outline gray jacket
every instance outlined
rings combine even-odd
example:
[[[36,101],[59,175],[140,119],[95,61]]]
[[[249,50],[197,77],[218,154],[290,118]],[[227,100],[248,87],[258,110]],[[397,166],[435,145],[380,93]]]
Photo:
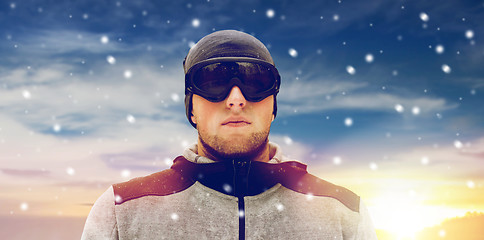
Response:
[[[87,219],[81,239],[309,239],[365,239],[372,240],[377,238],[366,208],[358,196],[346,189],[332,184],[307,173],[305,165],[294,161],[288,161],[281,154],[278,146],[271,143],[274,156],[269,163],[255,162],[238,162],[216,163],[195,153],[196,146],[185,151],[184,155],[176,158],[171,168],[151,175],[111,186],[95,203]]]

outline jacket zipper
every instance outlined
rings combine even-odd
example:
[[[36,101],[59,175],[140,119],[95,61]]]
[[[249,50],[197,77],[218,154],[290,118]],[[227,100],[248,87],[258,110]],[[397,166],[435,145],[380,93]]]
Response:
[[[239,240],[245,240],[245,208],[244,197],[242,196],[243,197],[238,197],[238,207],[239,225]]]
[[[234,184],[235,192],[234,190],[235,195],[238,199],[238,207],[239,229],[239,240],[245,240],[245,205],[244,198],[247,192],[248,184],[248,174],[250,170],[250,161],[233,160],[234,174]]]

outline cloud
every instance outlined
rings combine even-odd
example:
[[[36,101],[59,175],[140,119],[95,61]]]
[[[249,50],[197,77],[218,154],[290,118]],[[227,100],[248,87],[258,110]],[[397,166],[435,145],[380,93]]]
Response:
[[[112,153],[105,153],[100,156],[103,161],[108,166],[112,169],[125,170],[125,169],[134,170],[141,170],[145,171],[150,172],[160,171],[160,168],[166,168],[171,166],[173,160],[169,154],[171,151],[167,149],[163,149],[164,146],[157,147],[153,147],[149,149],[142,149],[131,151],[120,152]]]
[[[49,177],[51,173],[47,170],[23,169],[1,168],[0,171],[4,174],[11,176],[23,178],[47,178]]]
[[[363,82],[359,83],[344,81],[329,81],[293,81],[285,83],[278,99],[278,109],[280,109],[281,115],[287,115],[296,113],[315,113],[325,111],[346,109],[378,111],[383,112],[395,112],[395,105],[399,104],[410,111],[414,107],[418,107],[421,113],[436,113],[450,109],[457,108],[457,104],[450,104],[444,98],[419,97],[399,95],[382,92],[376,92],[365,90],[368,84]]]

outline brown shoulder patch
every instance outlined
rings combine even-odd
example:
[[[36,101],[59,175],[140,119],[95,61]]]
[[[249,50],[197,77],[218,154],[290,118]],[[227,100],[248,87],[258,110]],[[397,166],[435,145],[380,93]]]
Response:
[[[302,170],[294,168],[287,173],[289,174],[298,175],[297,180],[293,178],[285,178],[291,180],[287,181],[281,181],[282,185],[292,190],[300,193],[307,194],[315,196],[319,196],[330,197],[335,199],[339,201],[347,207],[353,211],[359,212],[360,201],[360,197],[351,191],[345,188],[331,183],[321,179],[309,173],[301,174]]]
[[[172,169],[168,169],[163,171],[152,174],[148,176],[133,179],[127,182],[112,185],[113,186],[115,197],[115,204],[119,205],[127,201],[146,196],[164,196],[183,191],[195,183],[196,182],[185,177],[178,172]]]
[[[315,196],[331,197],[339,201],[352,211],[359,212],[360,208],[360,197],[351,191],[343,187],[328,182],[308,173],[304,164],[296,165],[285,162],[289,165],[282,165],[278,172],[280,173],[279,181],[283,186],[297,192],[304,194],[309,194]]]

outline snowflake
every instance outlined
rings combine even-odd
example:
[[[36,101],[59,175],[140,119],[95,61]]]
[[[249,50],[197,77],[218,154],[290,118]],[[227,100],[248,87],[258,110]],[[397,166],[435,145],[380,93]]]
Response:
[[[424,165],[428,165],[429,163],[429,158],[426,156],[425,156],[421,158],[421,164]]]
[[[124,76],[126,79],[130,79],[132,76],[132,72],[129,70],[125,70],[124,72]]]
[[[366,53],[365,60],[367,63],[370,63],[374,61],[374,56],[372,54],[368,53],[367,55]]]
[[[400,104],[396,104],[394,107],[395,110],[399,113],[403,113],[404,111],[404,107]]]
[[[429,17],[425,12],[421,12],[420,15],[419,14],[421,20],[425,22],[428,22],[429,21]]]
[[[293,141],[290,137],[286,136],[285,135],[284,140],[285,144],[288,145],[292,145],[293,143]]]
[[[225,192],[229,193],[232,192],[232,187],[228,184],[223,184],[223,188]]]
[[[31,94],[30,91],[26,90],[25,89],[22,93],[22,94],[25,99],[30,99],[31,98]]]
[[[175,102],[181,101],[180,100],[180,96],[178,94],[174,93],[172,94],[171,95],[171,99]]]
[[[461,149],[463,147],[463,143],[460,141],[459,140],[455,140],[454,143],[454,147],[458,149]]]
[[[346,71],[351,75],[354,75],[356,72],[356,70],[353,66],[349,65],[346,67]]]
[[[443,64],[441,68],[442,68],[442,70],[444,73],[449,74],[451,71],[450,65],[449,67],[447,64]]]
[[[345,126],[350,127],[353,125],[353,119],[348,117],[346,118],[345,118],[344,122]]]
[[[284,209],[284,205],[283,205],[279,203],[277,204],[276,205],[276,209],[279,211],[283,211]]]
[[[443,53],[445,49],[444,48],[442,45],[437,45],[435,48],[436,53],[441,54]]]
[[[475,183],[473,181],[469,180],[468,182],[467,180],[467,187],[472,189],[475,188]]]
[[[273,18],[275,15],[275,11],[272,9],[268,9],[266,12],[266,16],[269,18]]]
[[[333,164],[338,165],[340,165],[342,161],[341,157],[337,156],[336,155],[333,159]]]
[[[370,169],[374,171],[378,169],[378,165],[374,162],[371,162],[369,165]]]
[[[474,37],[474,32],[471,30],[467,30],[465,33],[466,38],[471,39]]]
[[[308,193],[307,195],[306,193],[306,198],[308,201],[313,200],[314,196],[312,193]]]
[[[126,120],[130,123],[132,124],[136,122],[136,119],[133,115],[129,114],[128,116],[127,114]]]
[[[59,124],[54,124],[52,128],[54,132],[60,132],[62,129],[61,125]]]
[[[106,44],[109,43],[109,39],[108,36],[104,35],[100,38],[100,40],[102,44]]]
[[[293,49],[295,48],[290,48],[288,51],[289,55],[294,58],[298,56],[298,54],[297,50]]]
[[[110,55],[109,54],[106,58],[106,60],[109,64],[114,65],[116,62],[116,58]]]
[[[66,169],[66,173],[71,176],[75,175],[75,169],[71,167],[69,167]]]
[[[171,215],[171,219],[175,221],[177,221],[179,219],[179,215],[175,213],[172,213]]]
[[[131,174],[130,170],[126,169],[121,171],[121,176],[125,178],[129,178]]]
[[[412,109],[412,113],[415,115],[419,115],[420,113],[420,108],[418,106],[414,106]]]
[[[199,19],[196,18],[192,20],[192,25],[194,28],[198,28],[200,25],[201,24]]]
[[[24,202],[20,204],[20,209],[23,211],[27,211],[29,207],[28,203]]]

